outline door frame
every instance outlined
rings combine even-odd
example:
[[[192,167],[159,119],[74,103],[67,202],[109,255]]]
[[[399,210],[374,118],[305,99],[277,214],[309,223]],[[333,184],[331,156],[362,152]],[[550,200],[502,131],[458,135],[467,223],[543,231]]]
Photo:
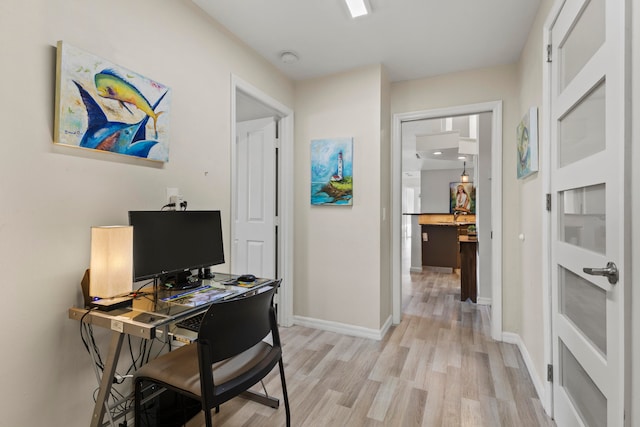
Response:
[[[231,155],[231,213],[230,218],[231,242],[235,233],[234,224],[237,184],[235,178],[237,156],[236,147],[236,93],[240,91],[273,110],[279,124],[279,146],[277,180],[278,207],[277,268],[279,275],[283,280],[278,295],[278,323],[283,326],[291,326],[293,322],[293,286],[292,281],[294,276],[293,257],[294,250],[293,229],[293,181],[294,115],[293,110],[271,97],[256,87],[237,76],[231,74],[231,137],[230,141]]]
[[[551,120],[551,62],[547,61],[548,56],[547,47],[551,41],[551,31],[565,2],[564,0],[554,2],[543,25],[542,62],[543,71],[542,88],[542,105],[543,113],[539,115],[540,119],[539,127],[540,143],[539,172],[541,176],[543,196],[551,193]],[[552,242],[551,237],[552,232],[551,213],[545,206],[542,210],[542,238],[541,247],[546,250],[546,256],[542,256],[543,304],[543,342],[544,366],[553,366],[552,301],[552,293],[551,246]],[[544,384],[544,395],[539,397],[546,413],[553,418],[553,382],[546,380]]]
[[[491,187],[492,199],[491,208],[492,216],[491,220],[493,237],[492,242],[492,292],[491,315],[491,337],[498,341],[503,341],[502,330],[502,236],[503,232],[502,215],[502,100],[444,108],[394,114],[392,126],[393,135],[392,158],[392,208],[391,213],[392,237],[392,319],[394,324],[399,324],[402,316],[402,270],[401,266],[402,248],[402,199],[401,195],[402,187],[402,122],[465,115],[471,115],[488,112],[492,113],[491,160],[492,164]]]

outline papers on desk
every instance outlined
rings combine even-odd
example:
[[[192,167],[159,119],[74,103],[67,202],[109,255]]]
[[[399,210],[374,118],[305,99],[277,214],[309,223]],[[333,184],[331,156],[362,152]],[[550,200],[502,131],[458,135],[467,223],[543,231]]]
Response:
[[[182,293],[170,296],[162,299],[163,301],[186,306],[195,307],[211,303],[234,294],[234,292],[230,290],[216,288],[206,285],[187,292]]]
[[[238,281],[237,279],[233,279],[222,283],[225,285],[235,286],[243,288],[252,288],[261,285],[270,281],[270,279],[261,279],[259,278],[251,282],[246,282]]]

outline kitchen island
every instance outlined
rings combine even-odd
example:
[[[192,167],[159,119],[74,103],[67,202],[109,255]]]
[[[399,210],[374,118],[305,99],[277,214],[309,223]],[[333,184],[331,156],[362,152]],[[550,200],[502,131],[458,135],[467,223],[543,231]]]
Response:
[[[418,223],[421,228],[421,253],[423,267],[439,267],[452,270],[460,268],[460,259],[459,236],[466,235],[468,226],[476,224],[476,218],[474,214],[464,214],[456,217],[452,214],[442,213],[418,213],[416,214],[404,214],[418,217]]]

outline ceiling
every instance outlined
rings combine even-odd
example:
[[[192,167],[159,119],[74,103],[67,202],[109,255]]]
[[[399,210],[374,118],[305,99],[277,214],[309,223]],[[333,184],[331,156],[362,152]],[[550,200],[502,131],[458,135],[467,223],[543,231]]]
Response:
[[[192,0],[203,10],[292,79],[299,80],[323,76],[371,64],[384,64],[391,82],[421,78],[466,70],[512,63],[518,61],[541,0],[369,0],[372,14],[354,19],[350,17],[343,0]],[[296,63],[284,63],[279,59],[282,51],[294,51],[299,58]]]
[[[476,144],[480,143],[472,133],[471,128],[477,127],[477,116],[471,115],[448,118],[426,119],[406,122],[402,122],[402,161],[403,179],[410,177],[419,177],[421,170],[459,169],[461,173],[466,164],[466,170],[473,170],[474,156],[470,154],[464,154],[459,151],[459,140],[468,140]],[[433,154],[440,151],[439,155]]]

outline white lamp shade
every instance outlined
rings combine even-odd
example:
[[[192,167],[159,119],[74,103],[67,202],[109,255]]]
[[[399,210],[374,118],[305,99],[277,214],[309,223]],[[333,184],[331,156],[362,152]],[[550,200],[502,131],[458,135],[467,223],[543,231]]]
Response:
[[[104,226],[91,228],[91,250],[89,294],[93,297],[108,298],[124,295],[132,291],[133,277],[133,226]]]

